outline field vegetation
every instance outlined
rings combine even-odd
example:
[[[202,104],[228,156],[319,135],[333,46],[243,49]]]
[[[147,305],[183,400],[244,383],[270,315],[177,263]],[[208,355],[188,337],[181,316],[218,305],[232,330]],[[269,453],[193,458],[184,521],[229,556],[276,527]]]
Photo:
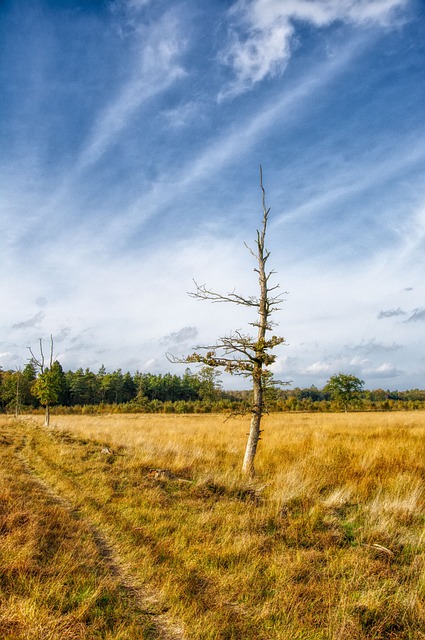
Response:
[[[207,366],[203,367],[196,373],[192,373],[189,368],[180,376],[175,374],[123,373],[121,369],[108,373],[103,365],[96,374],[89,369],[64,372],[59,362],[55,361],[51,369],[45,372],[44,383],[48,382],[51,413],[61,414],[150,413],[224,413],[252,411],[252,390],[236,391],[223,390],[219,371]],[[40,384],[34,364],[28,363],[23,371],[3,371],[0,365],[0,413],[18,413],[45,412],[40,393],[45,385]],[[307,388],[270,387],[273,382],[272,376],[266,386],[266,405],[269,412],[291,412],[295,411],[322,412],[340,411],[343,406],[335,399],[328,384],[322,390],[314,386]],[[350,403],[350,410],[377,411],[425,410],[425,390],[415,389],[400,391],[376,389],[363,391],[355,395]]]
[[[44,428],[42,416],[0,417],[0,626],[2,638],[33,639],[151,639],[260,640],[265,639],[304,640],[417,640],[425,638],[425,412],[416,411],[391,413],[273,414],[264,418],[264,431],[257,458],[257,476],[251,482],[239,474],[250,417],[225,420],[222,415],[175,415],[157,414],[84,416],[54,415],[49,429]]]

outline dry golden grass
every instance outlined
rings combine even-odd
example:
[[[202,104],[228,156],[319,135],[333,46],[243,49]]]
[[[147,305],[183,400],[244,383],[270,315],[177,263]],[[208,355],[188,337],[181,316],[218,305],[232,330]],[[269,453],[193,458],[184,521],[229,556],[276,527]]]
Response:
[[[424,412],[369,414],[278,414],[266,417],[257,463],[258,477],[249,484],[239,473],[249,420],[244,418],[224,421],[222,416],[122,415],[95,417],[53,416],[51,430],[42,429],[42,417],[7,425],[32,471],[76,508],[82,519],[104,533],[136,582],[144,584],[155,614],[167,609],[168,624],[175,623],[175,635],[190,639],[380,640],[391,639],[419,640],[425,638],[425,493],[425,416]],[[22,543],[22,576],[33,552]],[[167,469],[175,475],[156,477],[148,472],[151,468]],[[109,636],[99,634],[91,637],[128,637],[124,635]],[[107,444],[113,453],[101,452]]]
[[[88,522],[80,518],[65,501],[53,495],[40,479],[30,473],[19,452],[25,445],[27,434],[10,422],[0,420],[0,637],[4,640],[91,640],[95,638],[116,639],[152,638],[153,628],[151,618],[142,612],[117,573],[117,569],[109,556],[107,546]]]

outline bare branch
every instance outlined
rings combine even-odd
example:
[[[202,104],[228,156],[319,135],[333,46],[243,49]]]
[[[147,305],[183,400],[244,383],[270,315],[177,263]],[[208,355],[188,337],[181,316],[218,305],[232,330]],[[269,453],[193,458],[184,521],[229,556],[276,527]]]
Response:
[[[53,363],[54,344],[53,340],[53,336],[51,333],[50,340],[50,368],[52,367]]]
[[[44,355],[42,345],[42,340],[40,337],[39,341],[40,349],[40,359],[37,358],[30,347],[27,347],[29,351],[31,356],[30,361],[36,368],[40,370],[40,374],[44,372]]]
[[[253,257],[257,260],[258,260],[258,256],[245,241],[244,244],[247,249]]]
[[[30,362],[32,364],[39,370],[42,375],[45,370],[45,355],[44,355],[42,338],[39,338],[39,342],[40,358],[36,357],[31,347],[27,347],[31,355]],[[49,367],[51,370],[54,360],[54,344],[53,337],[51,334],[50,339],[50,348]]]
[[[234,292],[224,295],[209,289],[204,285],[198,285],[196,281],[194,281],[196,288],[196,292],[188,292],[188,295],[193,298],[201,300],[207,300],[214,303],[219,302],[228,302],[240,305],[249,306],[258,306],[258,299],[254,296],[246,298]]]

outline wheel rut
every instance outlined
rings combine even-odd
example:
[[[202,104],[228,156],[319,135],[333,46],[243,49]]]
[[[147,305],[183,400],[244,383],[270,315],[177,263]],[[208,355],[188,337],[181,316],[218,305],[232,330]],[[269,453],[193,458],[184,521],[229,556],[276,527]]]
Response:
[[[19,460],[26,474],[30,476],[32,481],[51,501],[67,511],[74,517],[83,522],[90,532],[99,554],[106,566],[109,573],[134,601],[141,614],[150,616],[153,630],[153,640],[186,640],[182,625],[170,617],[166,609],[161,608],[160,598],[154,591],[143,585],[131,571],[126,563],[120,555],[116,547],[109,537],[98,525],[93,523],[88,517],[81,513],[80,509],[67,498],[59,493],[32,468],[24,454],[26,440],[25,435],[21,442],[15,449],[15,455]]]

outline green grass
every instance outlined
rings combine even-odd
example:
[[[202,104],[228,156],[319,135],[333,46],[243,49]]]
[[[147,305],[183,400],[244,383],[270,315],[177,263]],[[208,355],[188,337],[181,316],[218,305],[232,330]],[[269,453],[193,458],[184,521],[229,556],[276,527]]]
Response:
[[[224,423],[221,416],[155,416],[55,417],[52,429],[46,430],[33,420],[3,421],[2,471],[21,501],[6,530],[0,565],[2,573],[18,572],[20,579],[2,583],[1,619],[11,624],[24,605],[34,613],[19,617],[22,632],[5,637],[38,638],[34,620],[44,619],[52,625],[51,638],[156,638],[173,636],[191,639],[241,639],[418,640],[425,637],[425,547],[424,542],[425,414],[281,415],[269,416],[258,457],[258,478],[248,483],[239,473],[247,424],[243,419]],[[31,470],[68,503],[59,504],[23,469],[19,454]],[[144,605],[124,586],[128,581],[143,591]],[[121,569],[118,576],[99,536],[106,541]],[[169,469],[176,477],[154,477],[151,468]],[[11,561],[7,541],[19,551]],[[105,444],[112,448],[113,454],[101,453]],[[43,569],[56,567],[51,577]],[[44,515],[35,505],[44,504]],[[65,635],[61,626],[76,635]]]

